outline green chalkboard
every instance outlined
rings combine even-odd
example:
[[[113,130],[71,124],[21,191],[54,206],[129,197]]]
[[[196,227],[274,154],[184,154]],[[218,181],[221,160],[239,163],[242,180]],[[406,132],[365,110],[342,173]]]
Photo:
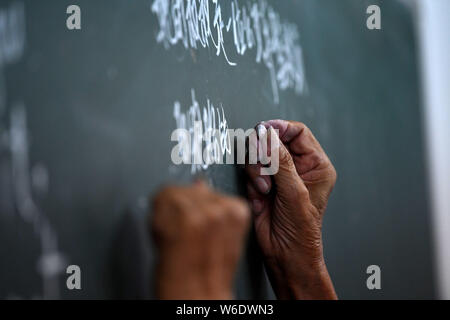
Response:
[[[0,298],[152,298],[152,270],[154,251],[147,233],[147,200],[162,184],[190,182],[194,177],[192,165],[175,166],[171,159],[171,133],[182,124],[176,114],[186,113],[196,100],[201,107],[211,103],[225,117],[229,128],[250,128],[260,120],[278,118],[302,121],[312,129],[338,170],[338,181],[330,201],[323,228],[326,260],[338,294],[342,298],[434,298],[429,212],[424,163],[424,153],[416,43],[412,15],[401,1],[358,0],[232,1],[189,1],[117,0],[15,0],[0,2]],[[251,239],[236,280],[236,297],[241,298],[273,298],[267,284],[256,244]],[[201,172],[214,187],[224,192],[243,195],[243,174],[235,165],[213,165]],[[66,266],[79,265],[82,272],[82,290],[68,290],[66,286]],[[368,290],[366,268],[374,263],[382,269],[382,290]],[[381,7],[382,30],[368,30],[366,9],[372,3]],[[66,9],[75,4],[81,9],[81,29],[68,30]]]

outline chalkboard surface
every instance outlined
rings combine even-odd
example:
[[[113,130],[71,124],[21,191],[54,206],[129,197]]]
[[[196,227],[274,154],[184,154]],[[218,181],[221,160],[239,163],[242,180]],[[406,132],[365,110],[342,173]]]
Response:
[[[205,11],[207,1],[194,1],[198,16],[192,16],[193,8],[186,9],[187,1],[66,0],[14,1],[0,2],[0,298],[151,298],[151,269],[154,253],[147,235],[147,200],[162,184],[188,182],[193,179],[193,166],[175,166],[171,160],[171,132],[179,126],[174,110],[186,113],[195,100],[201,107],[211,103],[226,119],[229,128],[250,128],[260,120],[278,118],[302,121],[312,129],[337,169],[338,181],[330,201],[324,225],[324,246],[327,263],[338,294],[342,298],[434,298],[428,202],[425,180],[417,54],[411,13],[401,2],[372,0],[220,1],[222,26],[217,16],[217,5],[209,0],[209,13]],[[237,298],[271,298],[255,243],[251,239],[236,281]],[[228,193],[242,194],[242,173],[234,165],[213,165],[202,172],[215,188]],[[374,263],[382,269],[382,290],[368,291],[366,268]],[[82,290],[66,289],[66,266],[79,265],[82,273]],[[382,30],[368,30],[366,8],[377,3],[382,11]],[[66,23],[68,6],[76,4],[81,10],[81,30],[68,30]],[[184,10],[164,11],[181,3]],[[255,19],[259,17],[261,29],[256,28]]]

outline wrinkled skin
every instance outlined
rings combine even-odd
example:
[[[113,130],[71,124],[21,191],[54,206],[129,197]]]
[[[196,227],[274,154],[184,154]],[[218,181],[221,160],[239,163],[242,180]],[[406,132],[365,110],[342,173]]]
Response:
[[[262,123],[268,130],[268,136],[277,134],[274,129],[279,131],[279,172],[272,177],[260,175],[261,164],[245,166],[249,178],[247,187],[249,199],[254,213],[254,222],[258,241],[265,258],[265,262],[272,285],[278,298],[285,299],[335,299],[336,295],[324,261],[322,245],[322,222],[328,199],[336,181],[336,172],[332,164],[320,145],[311,132],[304,124],[298,122],[278,120],[273,120]]]

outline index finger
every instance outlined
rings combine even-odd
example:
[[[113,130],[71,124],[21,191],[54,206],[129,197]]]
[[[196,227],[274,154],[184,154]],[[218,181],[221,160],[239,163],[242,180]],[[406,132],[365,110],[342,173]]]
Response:
[[[300,122],[282,120],[278,119],[276,120],[270,120],[265,122],[265,124],[279,130],[279,135],[280,139],[288,148],[293,154],[298,155],[302,155],[309,154],[315,151],[325,154],[320,144],[314,136],[309,128],[304,124]]]

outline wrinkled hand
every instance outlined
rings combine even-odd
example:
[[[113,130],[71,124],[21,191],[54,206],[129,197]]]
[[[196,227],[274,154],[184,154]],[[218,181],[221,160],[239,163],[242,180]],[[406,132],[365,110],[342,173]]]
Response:
[[[277,134],[273,129],[279,130],[279,170],[273,177],[260,175],[261,164],[245,166],[249,178],[248,187],[248,194],[255,216],[255,227],[258,240],[263,253],[271,282],[278,297],[284,299],[292,298],[299,299],[332,299],[337,297],[324,262],[322,244],[322,221],[329,197],[336,180],[336,172],[331,162],[312,133],[303,123],[279,120],[272,120],[262,124],[268,129],[268,136]]]
[[[203,181],[188,187],[168,187],[162,190],[154,199],[152,229],[156,245],[159,250],[159,256],[156,273],[156,290],[158,298],[163,299],[232,299],[232,285],[238,261],[244,246],[250,220],[250,212],[245,201],[232,197],[225,196],[212,191]]]

